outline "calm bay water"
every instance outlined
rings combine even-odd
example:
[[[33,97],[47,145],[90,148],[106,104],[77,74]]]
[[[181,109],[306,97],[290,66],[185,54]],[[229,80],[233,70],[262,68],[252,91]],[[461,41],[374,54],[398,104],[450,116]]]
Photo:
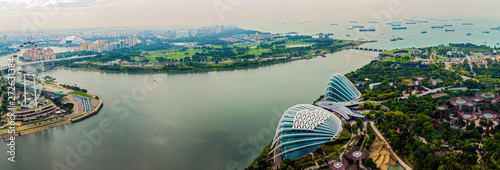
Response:
[[[253,69],[217,72],[185,74],[158,74],[154,75],[106,73],[65,70],[51,70],[42,74],[57,77],[58,83],[75,84],[101,96],[105,103],[103,109],[96,115],[81,122],[22,137],[16,138],[17,148],[16,163],[7,163],[7,154],[0,154],[1,169],[51,169],[52,165],[60,164],[76,169],[230,169],[247,167],[274,136],[275,126],[284,110],[296,104],[312,102],[324,92],[326,82],[330,75],[337,72],[342,73],[353,71],[369,62],[379,54],[371,52],[346,50],[332,54],[328,54],[326,58],[318,57],[308,60],[302,60]],[[114,128],[103,136],[102,142],[95,145],[83,134],[97,128],[102,120],[111,120]],[[72,164],[68,164],[66,159],[71,150],[82,154],[80,163],[70,155]],[[145,84],[159,84],[156,88],[143,94],[138,91]],[[140,101],[125,105],[122,99],[135,94]],[[6,150],[6,144],[0,144],[0,150]],[[151,79],[144,78],[157,76]],[[91,146],[91,151],[86,147]]]
[[[332,73],[348,73],[370,62],[378,53],[349,50],[345,50],[332,54],[328,54],[326,58],[318,57],[313,59],[296,61],[259,68],[231,71],[185,74],[157,74],[153,75],[105,73],[67,70],[51,70],[42,74],[57,77],[58,83],[75,84],[101,96],[105,104],[100,113],[81,122],[17,138],[17,163],[8,163],[6,154],[0,154],[1,169],[52,169],[52,165],[60,164],[75,169],[231,169],[247,167],[274,135],[276,124],[284,110],[291,106],[301,103],[310,103],[324,92],[326,81]],[[377,24],[367,24],[368,20],[352,24],[347,21],[330,20],[308,22],[304,21],[240,25],[244,28],[254,29],[276,33],[292,31],[297,31],[302,34],[333,33],[335,39],[356,39],[361,38],[379,41],[362,45],[366,47],[389,49],[400,47],[418,47],[451,43],[461,43],[468,42],[493,46],[500,40],[500,31],[494,31],[489,28],[499,26],[499,22],[492,19],[488,22],[483,19],[456,21],[449,19],[445,21],[431,21],[414,25],[405,25],[409,29],[394,31],[382,21]],[[110,133],[106,133],[99,144],[92,144],[84,134],[97,128],[102,120],[110,120],[114,126]],[[70,157],[75,167],[70,166],[66,160],[72,150],[78,151],[79,146],[81,151],[88,151],[88,155],[81,157],[80,162]],[[363,32],[346,30],[353,25],[376,28],[377,32]],[[446,32],[442,29],[431,29],[431,25],[442,25],[451,23],[456,32]],[[159,84],[155,89],[142,93],[132,93],[142,88],[144,84]],[[129,100],[131,95],[138,95],[139,101],[127,104],[122,100]],[[475,26],[462,26],[461,22],[474,22]],[[389,41],[393,36],[406,39],[394,42]],[[0,150],[6,150],[6,144],[0,144]],[[91,150],[81,147],[90,143]],[[0,57],[0,64],[6,61],[6,57]],[[491,31],[485,35],[480,31]],[[330,26],[336,22],[339,26]],[[420,34],[425,30],[428,34]],[[465,36],[469,32],[473,36]]]
[[[309,35],[313,35],[319,33],[333,33],[334,35],[330,37],[335,39],[358,40],[359,38],[379,41],[376,43],[371,43],[363,44],[362,47],[389,49],[413,47],[419,47],[434,46],[442,44],[457,43],[466,43],[468,42],[480,45],[484,44],[490,46],[500,46],[496,44],[500,42],[500,30],[491,30],[491,27],[496,27],[500,26],[500,20],[497,18],[464,18],[460,21],[453,20],[453,18],[438,18],[435,20],[429,20],[428,23],[406,24],[403,18],[394,18],[387,22],[402,22],[401,27],[407,27],[407,30],[392,30],[392,26],[386,24],[386,21],[373,19],[342,19],[320,20],[283,22],[261,23],[254,23],[240,24],[239,26],[243,28],[259,30],[264,32],[279,33],[284,33],[292,31],[296,31],[300,34]],[[363,26],[366,28],[375,28],[376,32],[359,32],[359,29],[346,30],[354,26]],[[439,29],[431,29],[435,25],[453,25],[450,27],[446,27]],[[397,38],[400,37],[405,39],[401,41],[390,41],[393,37]],[[445,32],[445,29],[454,29],[454,32]],[[413,18],[417,21],[428,21],[423,18],[419,19]],[[472,23],[475,25],[462,25],[462,23]],[[427,31],[427,34],[422,34],[421,31]],[[377,23],[369,23],[369,21],[377,21]],[[333,23],[339,24],[334,26],[329,25]],[[348,21],[357,21],[357,23],[351,23]],[[488,30],[491,33],[481,33]],[[467,36],[466,33],[471,33],[471,36]],[[348,33],[350,37],[346,36]]]

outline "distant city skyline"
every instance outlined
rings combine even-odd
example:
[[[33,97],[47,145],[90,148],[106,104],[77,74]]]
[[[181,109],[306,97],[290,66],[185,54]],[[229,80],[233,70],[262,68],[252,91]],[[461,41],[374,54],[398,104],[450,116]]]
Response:
[[[494,12],[500,4],[498,0],[481,0],[477,1],[463,0],[358,0],[341,1],[337,0],[317,0],[313,1],[281,0],[266,1],[262,0],[175,0],[143,0],[139,1],[127,0],[1,0],[0,4],[0,19],[4,24],[0,27],[0,31],[11,31],[22,30],[33,31],[47,29],[61,29],[107,27],[162,27],[182,25],[187,26],[192,26],[270,22],[288,22],[304,20],[309,20],[313,21],[333,19],[376,19],[375,14],[387,13],[397,20],[409,17],[433,17],[438,18],[467,17],[483,17],[488,18],[499,17],[500,13]]]

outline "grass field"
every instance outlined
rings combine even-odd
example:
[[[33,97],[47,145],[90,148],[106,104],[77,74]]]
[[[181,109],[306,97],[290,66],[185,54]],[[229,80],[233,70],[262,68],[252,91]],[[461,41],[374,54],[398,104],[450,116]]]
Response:
[[[201,49],[189,48],[188,47],[186,51],[180,51],[185,47],[175,47],[170,49],[162,50],[149,51],[150,54],[147,54],[143,56],[151,62],[158,62],[157,57],[167,57],[167,59],[182,59],[187,57],[191,57],[196,53],[201,53],[205,50]],[[260,44],[251,44],[249,45],[245,45],[229,46],[232,47],[248,47],[249,51],[244,54],[237,55],[237,57],[240,57],[246,55],[254,55],[258,56],[262,55],[262,53],[270,52],[271,50],[272,49],[262,48],[255,48]],[[279,44],[280,46],[293,45],[299,45],[303,44],[306,45],[311,44],[313,43],[309,43],[298,40],[294,41],[288,41],[284,44]],[[137,56],[132,58],[134,60],[138,61],[142,61],[143,57]],[[223,48],[220,46],[215,46],[212,48]],[[209,61],[212,57],[208,57]],[[236,50],[232,50],[235,52],[236,54]],[[271,43],[267,43],[265,44],[269,44]]]
[[[77,95],[83,97],[87,98],[91,98],[93,97],[85,93],[77,91],[72,91],[74,92],[69,92],[69,94]]]

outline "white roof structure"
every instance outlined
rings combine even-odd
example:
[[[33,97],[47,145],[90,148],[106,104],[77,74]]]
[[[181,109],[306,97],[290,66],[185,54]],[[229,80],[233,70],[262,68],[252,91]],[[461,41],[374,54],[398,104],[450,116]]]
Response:
[[[84,42],[86,41],[81,38],[76,36],[69,36],[67,37],[62,39],[62,40],[58,43],[62,45],[63,44],[79,44]]]
[[[277,148],[280,154],[274,155],[274,158],[280,156],[284,159],[290,158],[292,160],[299,158],[311,152],[320,147],[325,143],[338,137],[342,130],[342,121],[334,114],[322,108],[307,104],[299,104],[293,106],[286,110],[279,122],[271,147],[269,154],[273,153]]]

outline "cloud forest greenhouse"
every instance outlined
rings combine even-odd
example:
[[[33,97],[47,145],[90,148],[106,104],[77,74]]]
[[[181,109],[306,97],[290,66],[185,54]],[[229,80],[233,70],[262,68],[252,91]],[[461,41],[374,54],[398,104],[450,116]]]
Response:
[[[361,93],[360,92],[354,85],[350,80],[343,75],[338,73],[334,73],[329,79],[326,90],[325,95],[325,101],[344,102],[348,102],[353,101],[361,97]]]

